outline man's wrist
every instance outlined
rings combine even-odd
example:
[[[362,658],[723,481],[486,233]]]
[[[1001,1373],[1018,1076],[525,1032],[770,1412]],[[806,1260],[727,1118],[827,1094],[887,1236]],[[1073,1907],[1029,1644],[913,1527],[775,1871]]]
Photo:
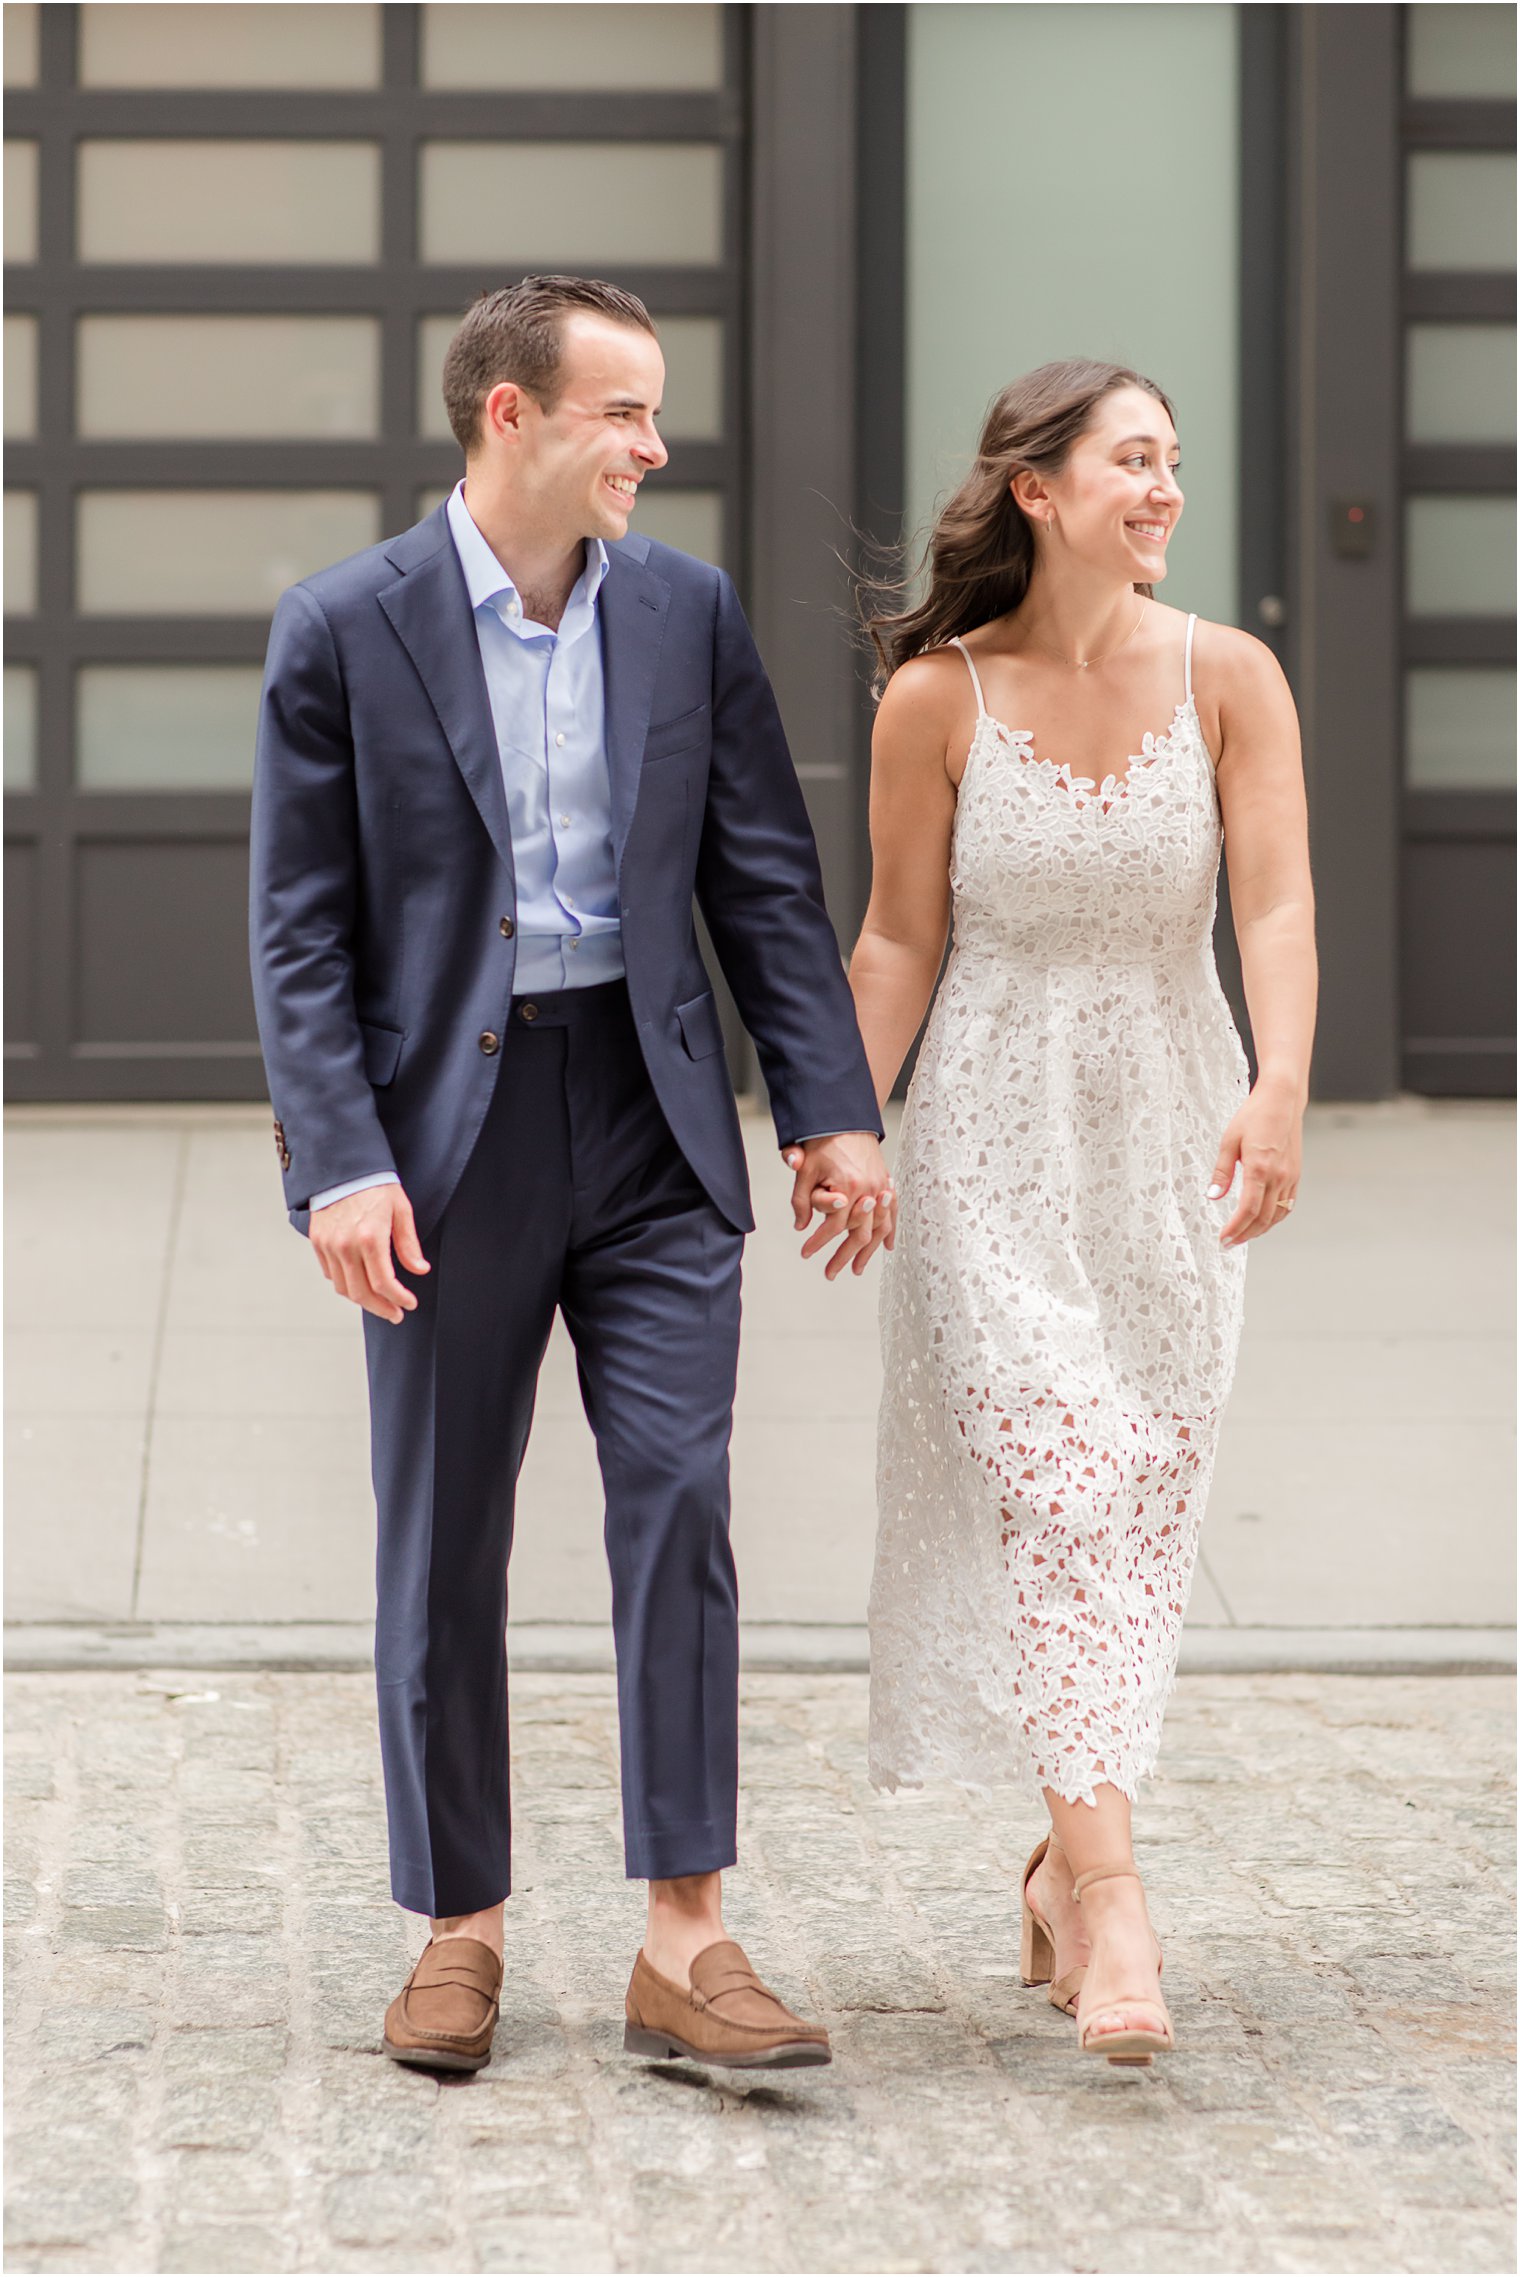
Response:
[[[804,1134],[787,1140],[782,1150],[817,1143],[828,1138],[842,1136],[858,1136],[880,1141],[882,1135],[880,1131],[857,1126]]]
[[[369,1174],[321,1191],[311,1197],[308,1208],[314,1212],[350,1195],[376,1186],[401,1183],[393,1170],[382,1173]]]

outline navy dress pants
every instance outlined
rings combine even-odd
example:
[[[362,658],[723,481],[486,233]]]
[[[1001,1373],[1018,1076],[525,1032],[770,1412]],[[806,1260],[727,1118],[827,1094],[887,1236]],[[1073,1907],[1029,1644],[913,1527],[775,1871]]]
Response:
[[[529,1438],[536,1384],[556,1306],[567,1321],[602,1474],[618,1675],[626,1873],[661,1879],[725,1868],[736,1858],[738,1618],[729,1533],[728,1453],[738,1348],[742,1238],[712,1204],[677,1148],[647,1078],[623,982],[514,1001],[491,1105],[461,1181],[427,1247],[431,1273],[402,1276],[420,1300],[399,1326],[365,1315],[374,1479],[378,1508],[377,1676],[394,1896],[401,1906],[438,1917],[483,1910],[510,1892],[509,1760],[505,1614],[516,1483]]]

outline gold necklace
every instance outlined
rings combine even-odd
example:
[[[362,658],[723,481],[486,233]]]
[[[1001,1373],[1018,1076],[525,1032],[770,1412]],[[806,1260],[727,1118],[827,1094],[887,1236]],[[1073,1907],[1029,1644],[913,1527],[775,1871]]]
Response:
[[[1135,620],[1122,640],[1102,656],[1077,660],[1070,659],[1030,634],[1029,639],[1031,643],[1072,669],[1088,669],[1094,664],[1100,664],[1119,652],[1134,635],[1145,612],[1145,604],[1142,597]]]

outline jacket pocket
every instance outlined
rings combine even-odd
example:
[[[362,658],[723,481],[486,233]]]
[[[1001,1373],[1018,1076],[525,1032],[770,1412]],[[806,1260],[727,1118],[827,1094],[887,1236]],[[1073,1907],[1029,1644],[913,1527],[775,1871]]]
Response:
[[[723,1049],[724,1041],[721,1023],[715,1000],[710,992],[675,1008],[686,1053],[695,1061],[718,1053]]]
[[[403,1032],[361,1021],[365,1075],[372,1087],[379,1088],[388,1085],[394,1078],[404,1037]]]
[[[649,765],[706,743],[710,735],[710,705],[704,703],[670,720],[651,725],[646,734],[643,763]]]

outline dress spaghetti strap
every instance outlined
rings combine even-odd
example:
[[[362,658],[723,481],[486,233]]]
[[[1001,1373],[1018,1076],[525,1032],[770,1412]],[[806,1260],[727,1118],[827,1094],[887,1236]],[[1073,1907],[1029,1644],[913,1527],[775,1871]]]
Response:
[[[1192,700],[1191,661],[1194,633],[1197,620],[1196,613],[1191,613],[1188,618],[1186,634],[1185,657],[1185,703]]]
[[[949,644],[955,646],[963,656],[971,676],[976,697],[979,719],[988,716],[980,680],[974,663],[969,652],[959,637],[953,636]]]

